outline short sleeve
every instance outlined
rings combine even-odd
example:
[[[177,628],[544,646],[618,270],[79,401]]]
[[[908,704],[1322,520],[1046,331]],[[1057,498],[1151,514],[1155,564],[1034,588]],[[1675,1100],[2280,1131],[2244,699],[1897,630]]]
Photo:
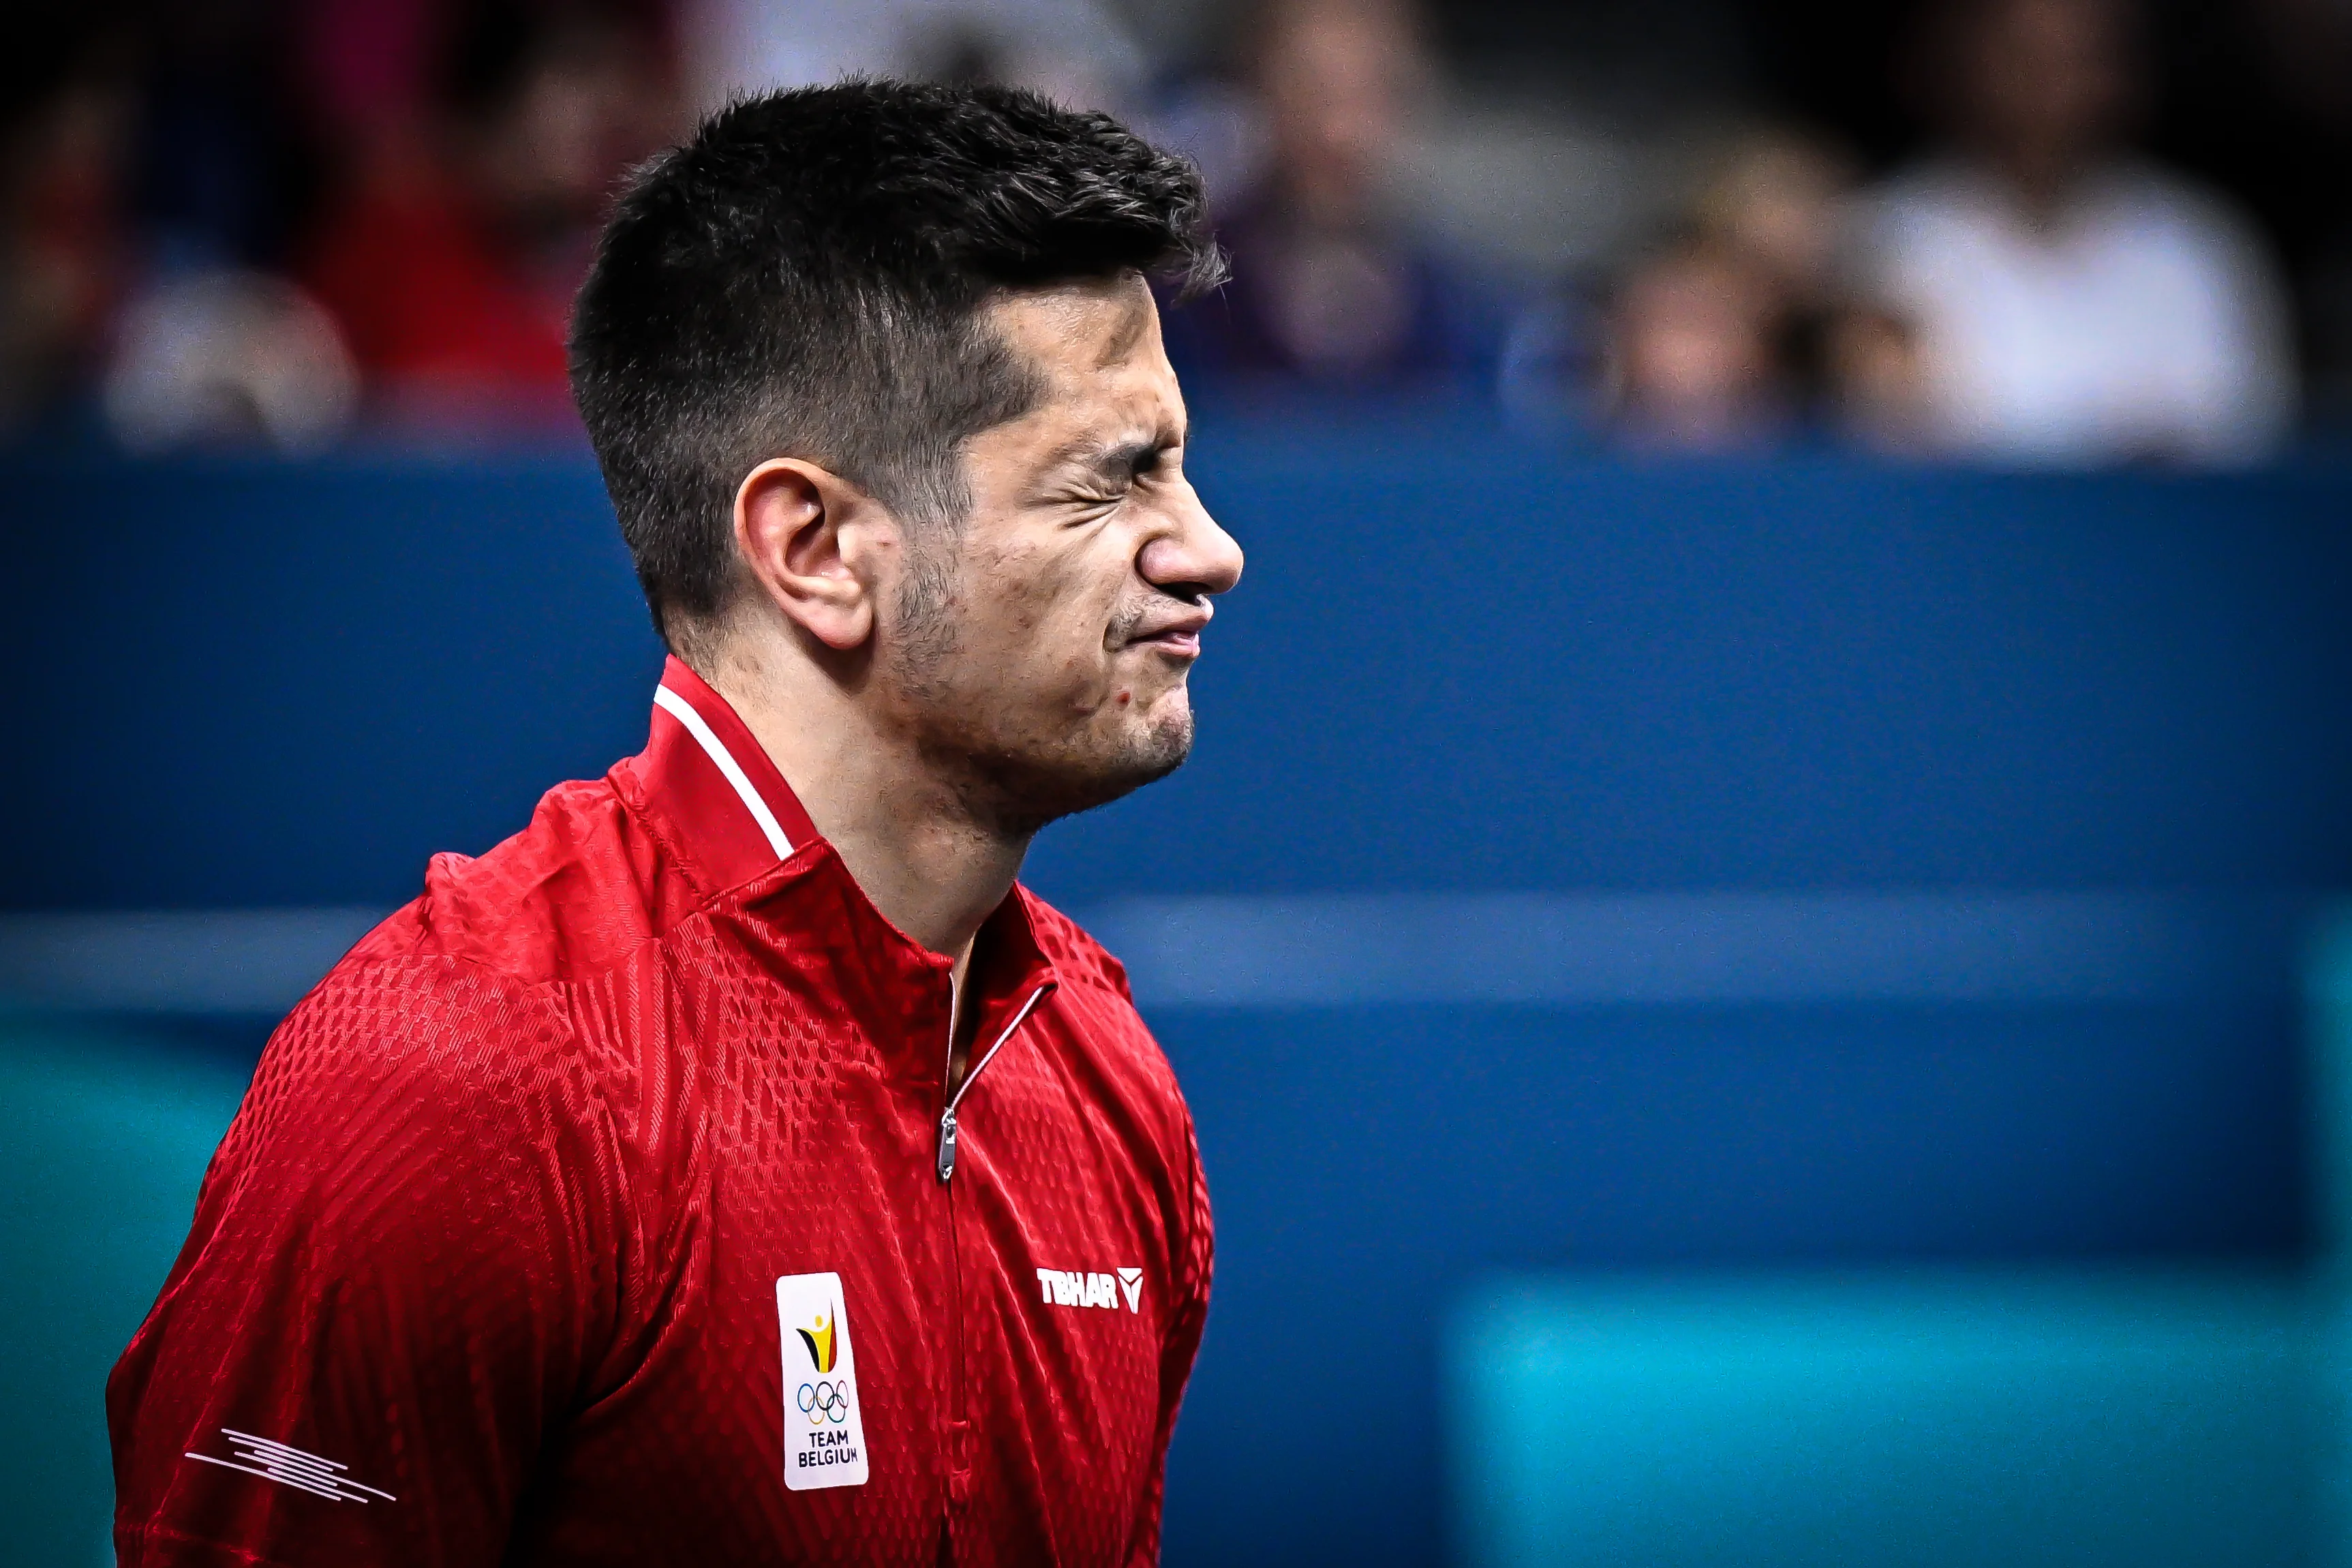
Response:
[[[110,1380],[107,1399],[117,1477],[117,1555],[122,1568],[205,1564],[462,1565],[500,1562],[543,1441],[583,1396],[617,1310],[614,1156],[583,1095],[559,996],[434,958],[404,958],[337,972],[278,1031],[203,1185],[192,1232],[156,1303]]]

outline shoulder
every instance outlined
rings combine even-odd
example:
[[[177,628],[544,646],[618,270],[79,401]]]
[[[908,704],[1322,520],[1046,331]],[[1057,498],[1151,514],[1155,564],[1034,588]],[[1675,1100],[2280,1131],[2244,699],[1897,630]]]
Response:
[[[561,783],[541,798],[527,827],[481,855],[437,854],[428,863],[422,894],[363,939],[344,960],[352,967],[434,958],[530,986],[581,979],[612,967],[701,906],[705,899],[607,779]]]
[[[577,1284],[549,1261],[621,1233],[627,1202],[611,1089],[586,1057],[558,991],[432,952],[345,960],[275,1031],[207,1174],[198,1205],[197,1229],[230,1248],[224,1257],[292,1250],[308,1290],[334,1279],[366,1281],[371,1291],[396,1291],[488,1267],[527,1288],[499,1291],[509,1307],[560,1301]]]
[[[1182,1109],[1173,1070],[1137,1009],[1125,967],[1076,922],[1024,887],[1021,891],[1040,950],[1053,964],[1062,985],[1055,1004],[1082,1023],[1088,1041],[1137,1074],[1151,1092]]]
[[[2137,162],[2119,165],[2105,177],[2099,199],[2115,223],[2221,265],[2242,266],[2263,254],[2263,246],[2254,223],[2222,193],[2183,174],[2153,163]]]
[[[474,1129],[486,1138],[537,1136],[552,1151],[558,1124],[601,1124],[596,1104],[614,1096],[618,1059],[583,1039],[577,1018],[578,985],[655,943],[703,900],[645,832],[605,780],[564,782],[545,794],[526,828],[480,856],[437,854],[428,865],[423,893],[362,938],[276,1030],[257,1072],[247,1108],[274,1105],[296,1124],[380,1113]]]
[[[1019,889],[1041,951],[1054,963],[1066,988],[1111,997],[1131,1012],[1134,1004],[1125,967],[1074,920],[1024,886]]]
[[[498,1157],[496,1145],[551,1147],[554,1119],[571,1120],[564,1104],[581,1096],[563,1088],[580,1082],[574,1037],[561,990],[437,951],[369,951],[410,912],[403,911],[334,968],[278,1026],[263,1054],[229,1142],[264,1133],[300,1136],[331,1127],[399,1126],[404,1141],[436,1144],[433,1128],[471,1129],[486,1157]]]

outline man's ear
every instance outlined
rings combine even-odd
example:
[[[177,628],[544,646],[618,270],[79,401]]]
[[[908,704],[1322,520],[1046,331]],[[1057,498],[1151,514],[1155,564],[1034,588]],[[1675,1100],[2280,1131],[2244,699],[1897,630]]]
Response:
[[[800,459],[778,458],[761,463],[742,481],[735,499],[733,520],[736,545],[750,574],[768,600],[787,618],[829,649],[845,653],[871,639],[876,626],[877,528],[895,534],[895,522],[875,498],[823,467]]]

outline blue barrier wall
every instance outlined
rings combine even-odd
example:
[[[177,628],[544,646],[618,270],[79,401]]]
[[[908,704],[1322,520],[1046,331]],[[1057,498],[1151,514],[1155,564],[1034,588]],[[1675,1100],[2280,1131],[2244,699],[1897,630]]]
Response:
[[[2297,897],[2352,883],[2352,474],[2034,480],[1809,465],[1653,469],[1566,462],[1436,417],[1371,426],[1206,419],[1192,460],[1204,494],[1252,554],[1194,682],[1203,723],[1196,760],[1165,785],[1048,832],[1031,864],[1037,886],[1144,946],[1168,919],[1206,921],[1205,966],[1267,895],[1301,895],[1304,925],[1355,930],[1334,894],[1385,895],[1460,946],[1509,949],[1438,893],[1555,892],[1626,936],[1620,980],[1552,985],[1542,952],[1465,965],[1417,938],[1237,997],[1176,967],[1140,987],[1193,1102],[1220,1215],[1219,1286],[1208,1346],[1171,1466],[1170,1559],[1427,1561],[1444,1539],[1436,1400],[1440,1324],[1460,1281],[1486,1267],[2161,1256],[2293,1259],[2307,1238],[2291,955]],[[0,838],[0,907],[18,912],[393,904],[433,849],[479,849],[520,824],[541,787],[636,748],[657,658],[593,473],[579,463],[103,467],[17,459],[0,473],[13,585],[4,808],[33,830]],[[1729,949],[1723,984],[1645,983],[1726,919],[1796,929],[1816,891],[1908,890],[2053,977],[2004,994],[1865,977],[1930,972],[1938,924],[1817,964],[1819,943]],[[2063,941],[2010,894],[2118,900]],[[2190,911],[2136,969],[2090,950],[2168,918]],[[1683,904],[1591,905],[1597,892],[1656,894]]]
[[[1068,900],[1130,889],[1880,885],[2063,887],[2337,884],[2352,873],[2352,727],[2340,723],[2352,659],[2352,476],[2331,472],[2244,478],[1999,478],[1811,465],[1664,469],[1566,464],[1475,430],[1209,427],[1192,458],[1204,495],[1251,551],[1246,584],[1225,606],[1197,681],[1203,722],[1196,761],[1167,784],[1046,837],[1033,878]],[[0,801],[55,829],[0,845],[0,898],[14,906],[387,903],[405,896],[429,848],[487,843],[519,824],[549,779],[591,773],[639,744],[656,654],[594,475],[584,464],[89,466],[14,462],[0,472],[11,570],[9,721],[44,765],[8,769]]]

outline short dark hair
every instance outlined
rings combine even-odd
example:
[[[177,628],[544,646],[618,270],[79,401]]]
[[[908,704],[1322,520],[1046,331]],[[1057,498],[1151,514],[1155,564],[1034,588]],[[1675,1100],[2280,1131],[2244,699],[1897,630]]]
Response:
[[[571,336],[571,382],[658,631],[676,651],[728,605],[737,580],[730,514],[742,476],[774,455],[819,461],[912,519],[959,518],[966,507],[959,450],[966,438],[1024,413],[1040,392],[1033,371],[981,323],[981,311],[998,289],[1137,272],[1174,281],[1181,298],[1223,279],[1198,172],[1189,162],[1153,148],[1100,112],[1067,110],[1020,89],[852,80],[742,99],[706,119],[688,141],[635,172],[619,198],[576,304]]]

